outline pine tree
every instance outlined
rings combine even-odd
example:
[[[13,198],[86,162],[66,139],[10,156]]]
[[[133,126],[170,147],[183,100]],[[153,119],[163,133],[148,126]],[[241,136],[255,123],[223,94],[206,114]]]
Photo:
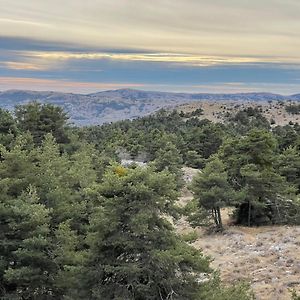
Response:
[[[170,142],[167,142],[165,146],[157,151],[156,155],[156,159],[155,159],[153,164],[157,170],[158,171],[168,170],[170,172],[174,174],[179,174],[180,172],[183,161],[180,153],[174,144]]]
[[[223,225],[221,215],[221,208],[229,204],[232,196],[232,191],[228,182],[227,181],[227,173],[225,170],[225,166],[219,158],[215,156],[206,166],[201,173],[200,173],[193,179],[192,186],[192,190],[199,209],[203,208],[211,213],[211,218],[213,219],[217,229],[223,231]]]
[[[286,178],[288,182],[292,184],[297,188],[297,191],[299,194],[300,190],[300,155],[299,150],[295,147],[288,147],[279,157],[278,161],[276,163],[276,167],[278,170],[279,174],[280,174]]]
[[[2,233],[3,237],[1,251],[1,256],[6,255],[6,267],[4,273],[5,297],[11,297],[16,296],[22,299],[49,299],[53,294],[53,276],[56,270],[56,266],[50,255],[52,245],[49,236],[50,230],[49,226],[50,218],[50,210],[39,202],[35,188],[31,186],[21,196],[6,203],[6,211],[9,211],[6,221],[7,222],[6,231]]]
[[[274,166],[274,162],[276,157],[276,141],[271,133],[261,130],[251,130],[243,139],[235,139],[224,144],[220,154],[225,163],[231,185],[239,195],[239,199],[240,203],[237,210],[237,222],[249,225],[253,225],[273,223],[283,223],[288,220],[288,216],[291,206],[296,205],[293,199],[293,190],[286,181],[285,178],[276,173]]]
[[[195,299],[200,286],[197,282],[197,272],[209,272],[208,259],[204,257],[201,252],[183,243],[174,233],[170,224],[163,215],[173,212],[173,206],[176,198],[174,178],[166,172],[156,173],[148,169],[127,169],[123,174],[111,170],[105,175],[101,190],[103,205],[95,211],[91,220],[91,231],[88,239],[90,247],[90,256],[82,272],[83,276],[81,289],[82,293],[78,292],[78,297],[88,299],[133,299],[137,300],[172,299]]]
[[[54,136],[58,143],[67,143],[68,141],[66,130],[68,118],[66,114],[61,107],[55,106],[51,104],[43,104],[36,102],[31,103],[17,106],[15,109],[15,114],[18,127],[21,131],[26,132],[28,131],[32,134],[35,144],[40,145],[46,134],[50,133]]]
[[[7,110],[0,109],[0,144],[1,144],[7,147],[13,141],[19,132],[18,131],[17,125],[15,120],[10,112],[6,111]]]

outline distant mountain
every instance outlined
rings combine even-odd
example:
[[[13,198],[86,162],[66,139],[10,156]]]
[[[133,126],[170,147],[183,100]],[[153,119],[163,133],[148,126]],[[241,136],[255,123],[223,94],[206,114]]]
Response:
[[[280,101],[290,100],[300,101],[300,94],[289,96],[267,93],[248,93],[226,94],[216,94],[200,93],[194,94],[144,91],[129,89],[120,89],[95,93],[84,95],[80,94],[53,92],[40,92],[34,91],[12,90],[0,92],[0,107],[11,110],[17,105],[27,103],[31,101],[38,101],[42,103],[49,103],[61,106],[69,113],[72,122],[77,125],[84,126],[82,125],[100,124],[125,119],[132,119],[150,114],[162,108],[168,108],[177,106],[181,104],[199,101]]]

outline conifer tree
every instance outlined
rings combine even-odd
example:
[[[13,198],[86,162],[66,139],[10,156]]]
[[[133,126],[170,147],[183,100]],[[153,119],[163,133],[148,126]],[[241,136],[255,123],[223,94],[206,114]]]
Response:
[[[93,299],[128,299],[143,300],[166,299],[196,299],[200,285],[197,281],[197,272],[209,272],[208,259],[204,257],[201,252],[183,243],[174,233],[171,225],[163,215],[173,213],[173,208],[176,197],[174,177],[165,172],[154,173],[150,168],[134,168],[121,173],[111,170],[106,174],[100,190],[103,197],[102,206],[95,211],[91,220],[91,231],[88,239],[90,247],[90,256],[82,272],[84,275],[82,279],[81,293],[77,292],[78,298]]]
[[[68,119],[67,115],[61,107],[50,104],[43,104],[36,102],[31,103],[17,106],[15,109],[15,114],[18,127],[21,131],[26,132],[28,131],[32,134],[35,144],[40,145],[46,134],[50,133],[54,136],[58,143],[64,143],[68,142],[68,138],[66,132],[67,123]]]
[[[158,171],[168,170],[170,172],[174,174],[179,174],[180,172],[183,161],[180,153],[174,144],[170,142],[167,142],[165,146],[157,151],[156,155],[156,159],[155,159],[153,164]]]
[[[300,154],[299,149],[296,148],[298,147],[288,147],[279,157],[278,161],[276,163],[276,167],[281,175],[285,177],[289,183],[293,184],[296,188],[298,193],[300,192]]]
[[[4,278],[3,282],[5,287],[4,297],[17,297],[20,299],[47,299],[53,296],[53,275],[55,274],[56,266],[50,254],[52,245],[51,240],[49,236],[50,230],[49,224],[51,211],[42,204],[40,204],[35,188],[30,186],[27,191],[17,198],[11,200],[1,207],[10,213],[6,217],[7,224],[2,235],[1,257],[5,260],[6,264],[4,272]]]
[[[270,132],[255,129],[250,131],[243,139],[234,139],[226,143],[222,148],[221,155],[229,175],[229,180],[234,189],[239,193],[239,203],[237,214],[237,222],[250,225],[274,223],[285,223],[288,219],[288,211],[293,203],[293,195],[294,191],[286,181],[284,177],[277,174],[274,167],[274,163],[276,156],[276,141]]]
[[[206,166],[201,173],[199,173],[194,179],[192,183],[192,190],[199,209],[205,208],[204,209],[210,212],[211,218],[213,219],[217,229],[223,231],[223,226],[221,214],[221,208],[229,204],[232,196],[232,190],[227,180],[227,172],[225,171],[225,167],[221,160],[216,156],[211,159],[211,160]]]
[[[0,144],[1,144],[7,147],[13,141],[19,132],[17,126],[16,122],[11,113],[3,109],[0,109]]]

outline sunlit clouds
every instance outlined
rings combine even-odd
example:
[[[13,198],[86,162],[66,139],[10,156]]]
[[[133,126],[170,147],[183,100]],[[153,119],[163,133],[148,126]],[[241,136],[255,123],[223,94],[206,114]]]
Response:
[[[63,92],[67,92],[88,93],[95,92],[101,90],[105,90],[127,88],[139,88],[144,86],[140,84],[123,83],[106,83],[84,82],[76,81],[60,80],[48,79],[30,78],[8,77],[0,77],[0,90],[8,89],[9,90],[17,89],[32,90],[34,86],[34,90],[43,91],[54,90]]]
[[[82,44],[88,46],[139,49],[161,52],[188,53],[206,55],[231,55],[238,56],[261,55],[281,57],[300,57],[296,47],[300,45],[300,39],[297,33],[300,32],[300,23],[299,16],[300,4],[298,0],[255,0],[251,1],[235,0],[154,0],[150,1],[130,0],[115,1],[107,0],[84,1],[78,0],[52,1],[25,0],[1,0],[0,26],[0,34],[7,36],[23,37]]]
[[[98,61],[105,60],[109,60],[118,62],[136,62],[155,63],[174,64],[181,65],[182,67],[187,66],[201,67],[218,66],[243,65],[254,65],[273,64],[283,68],[291,67],[300,68],[300,59],[293,58],[269,57],[249,57],[221,56],[212,56],[171,53],[121,53],[120,51],[116,53],[100,52],[79,52],[57,51],[15,51],[14,56],[18,61],[5,61],[1,63],[9,69],[20,70],[44,70],[58,68],[64,68],[65,64],[73,60],[81,61],[90,60]]]
[[[84,91],[95,88],[104,89],[111,84],[126,87],[179,90],[206,91],[210,85],[210,91],[227,91],[229,86],[235,91],[240,91],[242,84],[244,89],[274,91],[270,88],[290,93],[299,85],[300,71],[300,17],[300,0],[254,0],[250,1],[238,0],[154,0],[150,1],[132,0],[113,1],[107,0],[84,1],[78,0],[42,0],[0,0],[0,89],[6,89],[12,87],[3,78],[29,78],[26,84],[30,89],[40,89],[41,85],[46,89],[71,90],[67,83],[83,82],[87,87],[80,85],[75,89]],[[25,86],[16,79],[13,88]]]
[[[103,53],[91,52],[58,52],[53,51],[49,52],[29,52],[21,53],[21,56],[30,57],[33,59],[37,58],[47,60],[56,60],[63,61],[61,60],[82,59],[92,60],[107,59],[125,61],[137,61],[150,62],[171,63],[184,64],[192,66],[209,66],[222,65],[239,64],[272,63],[289,63],[300,64],[300,59],[295,58],[257,57],[212,56],[207,56],[203,55],[201,56],[185,54],[171,53],[109,53],[101,52]]]
[[[5,61],[7,62],[2,62],[2,65],[8,69],[17,70],[27,70],[38,71],[47,69],[47,67],[44,67],[40,65],[36,64],[23,62],[11,61]]]

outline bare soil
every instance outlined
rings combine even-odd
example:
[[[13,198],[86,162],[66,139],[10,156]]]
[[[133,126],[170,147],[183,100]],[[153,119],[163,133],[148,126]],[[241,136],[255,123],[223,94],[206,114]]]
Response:
[[[222,280],[226,283],[232,283],[241,280],[245,280],[250,282],[255,294],[257,300],[290,300],[290,289],[300,290],[300,226],[289,227],[287,226],[271,226],[250,228],[246,227],[229,225],[231,220],[228,213],[229,209],[224,209],[222,213],[225,224],[225,232],[216,234],[208,233],[206,228],[196,228],[198,239],[191,244],[198,249],[202,249],[204,254],[210,256],[213,260],[211,265],[215,269],[220,270]],[[181,219],[175,225],[177,231],[181,234],[185,234],[193,230],[185,220]],[[188,200],[188,197],[184,196],[180,201],[185,204]]]
[[[231,217],[232,209],[226,208],[222,210],[222,216],[225,227],[225,232],[212,234],[207,233],[207,228],[203,228],[199,227],[195,229],[191,228],[188,222],[183,218],[179,220],[175,223],[175,228],[179,234],[184,234],[196,230],[198,239],[191,244],[198,249],[202,249],[203,253],[213,258],[212,267],[219,270],[222,278],[225,283],[231,283],[240,280],[245,280],[250,282],[257,300],[291,300],[290,289],[300,290],[300,226],[273,226],[253,227],[233,226]],[[178,205],[183,206],[193,199],[192,193],[186,187],[184,187]],[[191,168],[182,168],[186,179],[192,177],[199,171]]]

